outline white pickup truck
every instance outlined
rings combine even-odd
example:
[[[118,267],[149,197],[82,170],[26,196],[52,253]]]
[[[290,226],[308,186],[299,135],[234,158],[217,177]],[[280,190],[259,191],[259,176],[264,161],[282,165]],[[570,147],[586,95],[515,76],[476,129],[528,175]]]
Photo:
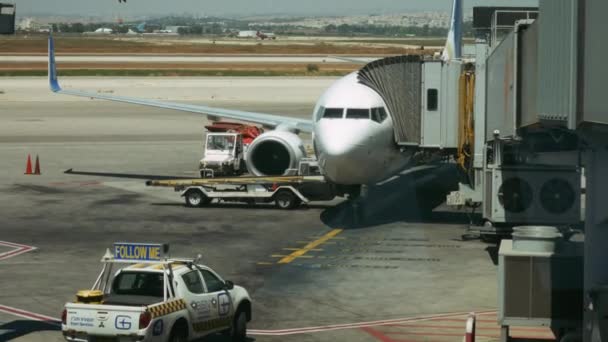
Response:
[[[243,288],[223,279],[211,269],[198,263],[193,259],[161,259],[158,252],[163,245],[139,244],[123,244],[114,244],[114,255],[108,251],[102,260],[104,266],[91,290],[79,291],[76,302],[66,304],[62,314],[62,332],[67,341],[188,341],[219,332],[229,335],[233,341],[244,341],[246,337],[247,322],[252,319],[251,300],[247,291]],[[118,270],[112,275],[112,266],[119,263],[130,263],[130,265]]]

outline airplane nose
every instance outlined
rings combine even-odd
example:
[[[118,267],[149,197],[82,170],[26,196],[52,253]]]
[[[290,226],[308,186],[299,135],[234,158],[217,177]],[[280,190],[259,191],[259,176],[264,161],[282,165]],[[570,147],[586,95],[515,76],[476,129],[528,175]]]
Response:
[[[364,126],[357,122],[353,123],[346,122],[345,120],[332,120],[328,124],[318,124],[315,134],[316,145],[319,149],[318,153],[320,165],[322,167],[327,178],[337,183],[344,184],[363,184],[367,182],[367,173],[368,168],[366,164],[368,151],[371,147],[370,141]]]
[[[344,120],[327,120],[330,122],[323,122],[319,124],[315,135],[323,151],[329,156],[339,158],[344,157],[356,150],[364,148],[368,143],[368,139],[366,127],[362,122],[351,122]]]

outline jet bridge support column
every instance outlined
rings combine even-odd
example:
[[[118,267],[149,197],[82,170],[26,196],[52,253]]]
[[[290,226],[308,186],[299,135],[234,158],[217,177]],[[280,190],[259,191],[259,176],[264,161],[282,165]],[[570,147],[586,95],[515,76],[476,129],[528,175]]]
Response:
[[[584,287],[584,301],[585,305],[583,330],[585,342],[608,342],[608,211],[606,207],[608,200],[608,133],[596,131],[584,135],[590,145],[584,156],[586,177],[585,224]]]

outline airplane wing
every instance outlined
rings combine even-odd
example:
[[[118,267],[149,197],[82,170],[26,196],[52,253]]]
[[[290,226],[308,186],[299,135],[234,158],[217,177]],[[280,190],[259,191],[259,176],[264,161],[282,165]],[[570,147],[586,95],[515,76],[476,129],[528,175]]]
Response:
[[[48,46],[49,61],[48,69],[50,90],[55,93],[100,99],[147,106],[201,114],[207,115],[212,118],[223,118],[248,122],[274,128],[279,126],[296,131],[307,132],[312,132],[313,128],[313,124],[311,120],[300,119],[270,114],[210,107],[204,106],[144,99],[128,97],[108,95],[74,90],[66,90],[61,88],[58,81],[55,59],[54,41],[51,35],[49,35]]]

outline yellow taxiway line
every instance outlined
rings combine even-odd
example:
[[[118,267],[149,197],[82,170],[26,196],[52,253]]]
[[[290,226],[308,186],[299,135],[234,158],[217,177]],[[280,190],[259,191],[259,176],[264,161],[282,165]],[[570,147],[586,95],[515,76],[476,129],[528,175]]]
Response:
[[[303,247],[284,257],[278,261],[278,264],[286,264],[291,262],[297,258],[302,256],[308,252],[314,249],[318,246],[326,242],[342,232],[344,229],[333,229],[333,230],[324,235],[318,239],[314,241],[309,243]]]

